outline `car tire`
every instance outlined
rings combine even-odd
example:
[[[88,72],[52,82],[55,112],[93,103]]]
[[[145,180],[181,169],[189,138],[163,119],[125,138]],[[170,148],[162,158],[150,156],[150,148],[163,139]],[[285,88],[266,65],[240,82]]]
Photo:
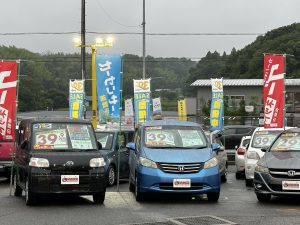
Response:
[[[30,190],[31,188],[29,184],[28,178],[27,176],[25,183],[25,202],[27,206],[34,205],[36,202],[36,197],[34,193],[33,194],[31,190]]]
[[[246,187],[253,187],[253,181],[250,179],[245,178],[245,183]]]
[[[105,192],[101,193],[93,194],[93,200],[95,204],[103,204],[103,203],[105,199]]]
[[[256,194],[258,201],[263,202],[269,202],[270,201],[272,196],[270,195],[272,194],[260,194],[258,193]]]
[[[116,171],[114,167],[115,166],[109,165],[107,173],[107,186],[111,187],[112,186],[116,183]]]
[[[227,181],[227,174],[226,173],[221,176],[221,181],[222,183],[226,183]]]
[[[219,192],[213,192],[211,193],[207,193],[207,197],[208,201],[213,202],[217,202],[219,198],[220,194]]]
[[[17,176],[18,175],[14,174],[13,181],[14,195],[15,196],[19,197],[22,196],[22,191],[23,191],[21,187],[18,185],[17,180]]]
[[[140,192],[138,188],[138,179],[136,174],[135,181],[135,193],[134,191],[135,195],[136,201],[140,202],[144,200],[144,193]]]
[[[129,178],[129,190],[130,192],[134,192],[135,190],[135,186],[132,182],[130,176]]]

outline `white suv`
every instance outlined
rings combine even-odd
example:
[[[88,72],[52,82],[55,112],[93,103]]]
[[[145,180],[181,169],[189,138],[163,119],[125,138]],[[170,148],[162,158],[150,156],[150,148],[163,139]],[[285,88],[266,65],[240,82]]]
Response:
[[[257,161],[265,154],[261,150],[262,147],[266,147],[270,146],[270,145],[280,132],[281,133],[284,129],[282,128],[278,128],[266,129],[263,127],[259,127],[257,128],[256,128],[251,137],[250,143],[246,149],[246,154],[244,155],[245,159],[245,182],[246,186],[252,186],[254,177],[254,171]],[[293,127],[285,127],[285,130],[292,128]]]

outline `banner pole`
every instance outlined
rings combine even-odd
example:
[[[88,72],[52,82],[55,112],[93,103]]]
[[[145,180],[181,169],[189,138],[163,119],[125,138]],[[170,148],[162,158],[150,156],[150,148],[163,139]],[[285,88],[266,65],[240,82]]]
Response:
[[[20,67],[21,63],[20,65],[21,59],[17,60],[16,61],[18,67],[17,76],[17,84],[16,99],[15,116],[15,121],[13,129],[14,129],[14,136],[15,138],[12,150],[11,168],[10,181],[10,189],[9,196],[11,196],[12,192],[12,188],[13,172],[15,165],[14,161],[15,161],[16,143],[16,128],[17,122],[18,104],[19,87]]]
[[[118,141],[119,145],[118,154],[117,174],[117,192],[119,192],[119,188],[120,174],[120,151],[121,145],[120,147],[121,139],[121,129],[122,111],[122,99],[123,93],[122,95],[123,89],[123,55],[121,55],[121,69],[120,73],[121,77],[120,82],[120,103],[119,114],[120,112],[119,119],[119,130]],[[125,143],[125,140],[124,141]]]

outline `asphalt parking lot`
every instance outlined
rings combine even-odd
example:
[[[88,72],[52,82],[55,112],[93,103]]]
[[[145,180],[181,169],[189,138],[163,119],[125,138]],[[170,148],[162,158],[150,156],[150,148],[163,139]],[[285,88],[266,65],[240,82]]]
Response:
[[[132,193],[128,191],[128,183],[124,181],[120,184],[119,192],[117,192],[117,187],[108,188],[105,201],[102,206],[93,204],[91,196],[74,197],[54,196],[49,196],[42,198],[36,206],[28,207],[25,204],[24,196],[20,197],[9,196],[9,182],[3,178],[0,178],[0,225],[16,225],[20,224],[25,225],[45,224],[50,225],[55,224],[72,225],[99,224],[103,225],[138,224],[150,225],[159,224],[182,225],[186,224],[190,225],[237,224],[251,225],[258,224],[278,225],[289,224],[300,224],[300,197],[275,197],[268,203],[262,203],[258,202],[252,188],[246,188],[244,180],[236,180],[232,167],[231,171],[228,175],[228,182],[223,184],[221,190],[221,195],[218,203],[212,203],[208,202],[205,196],[194,196],[196,197],[169,195],[171,196],[157,195],[152,195],[144,202],[140,203],[136,202]]]

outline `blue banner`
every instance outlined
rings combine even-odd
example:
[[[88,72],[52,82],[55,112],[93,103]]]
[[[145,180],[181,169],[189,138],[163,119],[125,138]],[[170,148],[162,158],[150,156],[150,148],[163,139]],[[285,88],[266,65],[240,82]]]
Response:
[[[151,119],[150,114],[150,106],[151,94],[150,83],[150,79],[145,79],[147,80],[134,80],[134,104],[135,116],[135,120],[136,124],[145,122],[150,120]]]
[[[121,87],[121,55],[96,55],[96,69],[97,91],[97,98],[99,114],[99,119],[100,123],[104,123],[108,121],[114,121],[119,120],[120,114],[120,109],[121,93],[120,95]]]
[[[84,117],[84,110],[85,98],[84,85],[84,81],[82,80],[70,80],[69,85],[69,112],[70,118],[77,119],[83,119]]]
[[[211,79],[212,83],[212,96],[210,114],[210,129],[211,131],[218,130],[222,130],[223,128],[224,103],[223,102],[223,80],[221,79]]]

